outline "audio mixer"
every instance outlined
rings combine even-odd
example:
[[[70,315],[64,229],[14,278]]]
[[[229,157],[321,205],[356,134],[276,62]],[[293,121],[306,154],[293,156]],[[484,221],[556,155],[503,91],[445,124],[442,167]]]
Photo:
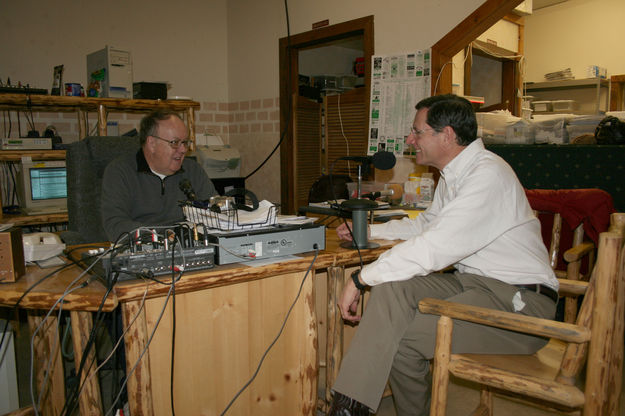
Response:
[[[251,230],[226,232],[208,228],[202,226],[200,231],[188,225],[180,225],[169,231],[169,237],[162,236],[153,231],[143,231],[143,235],[134,233],[131,241],[102,257],[102,268],[99,272],[109,284],[114,273],[118,271],[117,281],[133,279],[140,277],[150,277],[176,274],[210,268],[220,265],[298,254],[311,251],[325,249],[325,226],[317,224],[283,225],[280,224]],[[85,258],[95,253],[85,253]]]

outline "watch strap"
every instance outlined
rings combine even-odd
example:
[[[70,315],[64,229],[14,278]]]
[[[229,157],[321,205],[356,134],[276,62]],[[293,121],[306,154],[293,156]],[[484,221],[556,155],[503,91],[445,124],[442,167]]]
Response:
[[[361,290],[361,291],[365,289],[367,285],[362,285],[364,284],[360,283],[359,277],[361,269],[358,269],[351,273],[352,282],[353,281],[357,289]]]

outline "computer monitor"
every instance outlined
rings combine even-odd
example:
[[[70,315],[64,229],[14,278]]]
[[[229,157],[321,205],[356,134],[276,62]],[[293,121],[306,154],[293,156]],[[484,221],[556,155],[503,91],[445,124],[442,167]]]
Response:
[[[27,215],[37,215],[53,213],[67,212],[67,174],[65,161],[23,161],[18,171],[17,187],[20,206]]]

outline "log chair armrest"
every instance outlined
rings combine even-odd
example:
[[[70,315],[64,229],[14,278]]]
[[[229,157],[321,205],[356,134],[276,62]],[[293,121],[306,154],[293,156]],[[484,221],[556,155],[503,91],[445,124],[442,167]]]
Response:
[[[538,318],[476,306],[461,304],[433,298],[424,298],[419,303],[419,310],[423,313],[434,314],[471,322],[550,338],[554,338],[575,343],[581,343],[589,341],[591,332],[588,328],[576,325],[545,319]]]
[[[558,278],[559,284],[559,292],[560,297],[567,297],[565,296],[573,297],[583,295],[585,294],[588,288],[589,282],[585,281],[566,279],[562,278]]]
[[[584,242],[572,247],[564,252],[563,256],[566,262],[574,262],[580,260],[583,256],[588,254],[593,251],[595,247],[594,243],[590,242]]]

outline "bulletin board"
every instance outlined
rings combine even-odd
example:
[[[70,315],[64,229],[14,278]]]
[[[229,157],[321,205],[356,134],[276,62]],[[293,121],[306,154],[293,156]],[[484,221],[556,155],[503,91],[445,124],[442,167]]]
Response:
[[[414,155],[414,150],[410,146],[406,146],[405,141],[410,132],[415,113],[415,105],[422,99],[431,96],[431,49],[398,55],[382,55],[372,56],[372,68],[370,114],[369,121],[368,154],[370,155],[382,150],[391,151],[398,157]]]

